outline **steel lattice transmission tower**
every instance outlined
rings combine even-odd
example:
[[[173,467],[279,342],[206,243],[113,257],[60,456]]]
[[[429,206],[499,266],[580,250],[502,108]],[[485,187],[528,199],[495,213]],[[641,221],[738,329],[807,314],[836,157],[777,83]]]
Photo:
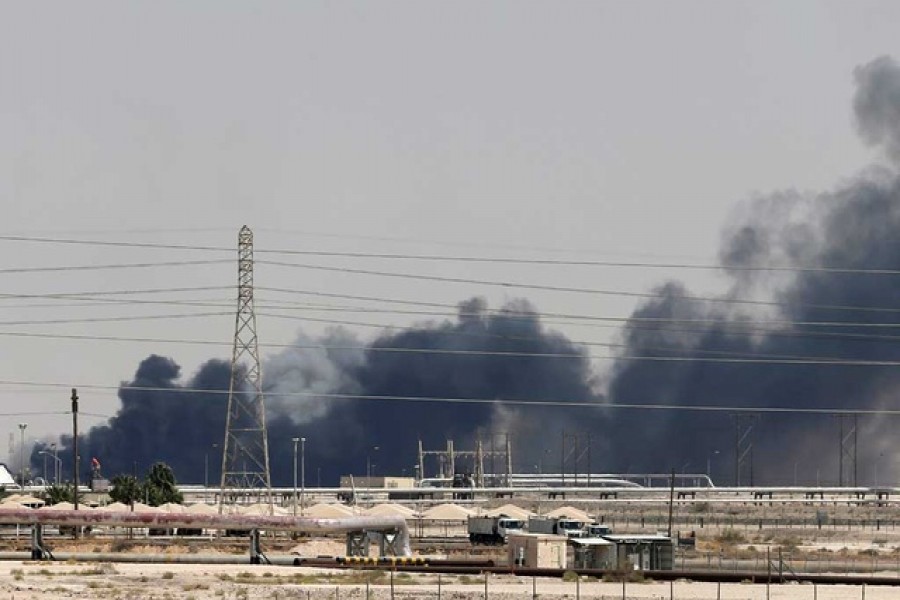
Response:
[[[267,501],[272,504],[267,431],[254,306],[253,267],[253,233],[247,226],[242,226],[238,236],[238,300],[224,444],[219,511],[222,512],[222,502],[229,489],[237,490],[254,488],[266,490]]]

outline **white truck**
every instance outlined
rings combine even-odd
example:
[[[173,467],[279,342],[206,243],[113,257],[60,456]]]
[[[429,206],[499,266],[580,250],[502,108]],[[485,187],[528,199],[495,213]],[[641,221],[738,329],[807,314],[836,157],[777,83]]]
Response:
[[[528,531],[531,533],[539,533],[560,535],[564,535],[568,537],[583,537],[585,533],[584,523],[577,520],[564,517],[552,518],[554,517],[531,517],[528,522]]]
[[[519,533],[524,531],[525,525],[524,521],[503,515],[493,517],[487,516],[469,516],[468,521],[468,531],[470,542],[474,544],[480,544],[493,545],[506,543],[508,535],[512,533]]]
[[[592,523],[584,526],[584,537],[593,538],[599,538],[612,533],[611,529],[609,526],[596,523]]]

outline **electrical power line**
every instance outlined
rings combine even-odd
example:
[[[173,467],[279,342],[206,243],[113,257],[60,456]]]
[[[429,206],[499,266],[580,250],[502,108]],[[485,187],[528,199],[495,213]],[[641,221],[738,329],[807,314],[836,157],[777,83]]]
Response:
[[[730,335],[763,333],[768,336],[814,339],[834,339],[879,342],[897,342],[900,336],[837,332],[809,332],[767,328],[738,323],[719,322],[712,320],[648,319],[654,326],[633,323],[628,326],[633,330],[659,331],[675,333],[704,335],[709,333],[709,329],[697,329],[661,327],[664,322],[709,323],[728,330]],[[230,316],[229,312],[153,315],[27,320],[0,322],[0,326],[21,325],[45,325],[96,322],[135,321],[139,320],[219,316]],[[392,331],[417,331],[426,330],[421,326],[401,327],[388,324],[281,314],[261,313],[265,316],[311,322],[385,329]],[[689,352],[713,355],[766,358],[843,360],[839,357],[777,354],[743,351],[704,349],[688,349]],[[157,300],[96,298],[98,301],[128,304],[164,304],[224,308],[222,303],[192,301]],[[444,336],[486,337],[517,341],[540,341],[541,337],[491,334],[487,332],[477,333],[430,328],[431,333]],[[323,311],[380,312],[376,309],[349,307],[320,306],[299,304],[307,312]],[[900,325],[889,323],[852,323],[843,322],[794,322],[797,325],[836,326],[861,326],[896,327]],[[629,344],[620,344],[571,339],[570,343],[577,346],[593,346],[613,348],[628,348]],[[506,319],[534,319],[535,315],[518,315],[514,313],[501,311],[496,313]],[[453,315],[453,313],[385,310],[381,312],[407,314]],[[644,351],[676,352],[680,350],[669,347],[653,347],[645,344],[640,347]],[[191,340],[158,340],[159,342],[180,343],[204,343]],[[149,339],[120,337],[115,341],[150,341]],[[596,316],[591,318],[605,320],[620,320],[617,318]],[[481,316],[477,313],[457,313],[457,316]],[[561,322],[541,317],[541,323]],[[277,306],[271,307],[282,311],[286,308]],[[27,337],[27,333],[19,332],[18,336]],[[97,336],[92,339],[112,339]],[[91,339],[90,335],[79,339]],[[779,320],[780,325],[787,323]]]
[[[297,344],[271,344],[259,344],[263,347],[289,349],[335,351],[358,351],[363,352],[431,355],[482,356],[513,358],[529,358],[666,362],[683,362],[723,364],[788,365],[811,366],[874,367],[900,366],[900,361],[872,360],[809,356],[772,355],[709,350],[703,352],[715,356],[600,355],[583,352],[536,352],[466,349],[452,349],[409,347],[394,347],[359,345]],[[28,332],[0,332],[0,337],[12,337],[140,343],[175,344],[214,346],[226,346],[222,341],[68,334],[44,334]],[[680,352],[676,348],[642,348],[643,350],[663,352]],[[599,343],[595,345],[617,348],[625,345]]]
[[[763,326],[779,328],[790,327],[870,328],[900,328],[900,322],[840,321],[820,321],[777,319],[755,319],[751,321],[729,321],[718,318],[690,318],[593,315],[587,314],[551,312],[518,313],[505,308],[485,308],[470,312],[460,310],[458,304],[407,300],[403,299],[259,286],[258,290],[279,293],[390,303],[413,306],[442,308],[447,310],[404,310],[379,307],[338,305],[323,303],[312,304],[270,299],[267,303],[260,303],[261,307],[272,309],[286,307],[293,307],[316,311],[382,313],[402,315],[423,316],[471,317],[484,315],[527,320],[540,319],[542,323],[574,324],[581,321],[599,321],[617,323],[648,323],[700,325],[707,324],[750,331],[771,331]],[[110,296],[209,290],[233,290],[233,286],[205,286],[207,287],[56,293],[13,294],[0,294],[0,300],[23,299],[68,300],[72,299],[83,300],[83,304],[73,305],[48,304],[44,305],[20,305],[19,308],[57,307],[64,306],[89,306],[88,302],[108,304],[145,304],[214,307],[230,306],[231,301],[201,300],[157,300],[129,298],[125,299],[102,297],[97,294]]]
[[[97,290],[73,292],[45,293],[0,293],[0,300],[5,299],[76,299],[86,296],[131,296],[143,294],[157,294],[208,291],[237,290],[234,285],[220,286],[204,286],[138,289],[111,290]]]
[[[402,253],[385,253],[261,248],[254,251],[258,254],[335,258],[372,259],[406,261],[447,262],[560,266],[584,266],[603,267],[734,271],[808,272],[815,273],[878,275],[900,275],[900,269],[875,269],[817,266],[763,265],[727,265],[668,262],[553,259],[448,255],[437,255]],[[233,248],[222,246],[179,244],[167,244],[155,242],[118,241],[5,235],[0,237],[0,241],[11,241],[37,243],[155,249],[219,252],[233,252]]]
[[[553,312],[517,313],[504,308],[494,309],[486,308],[473,312],[459,311],[459,304],[418,301],[373,296],[331,293],[307,290],[269,287],[259,287],[260,290],[287,294],[308,295],[447,309],[443,311],[420,311],[326,304],[291,303],[286,301],[269,300],[269,304],[260,304],[266,308],[275,308],[275,303],[316,311],[362,312],[430,316],[468,316],[495,315],[510,319],[530,319],[538,318],[544,323],[568,323],[572,321],[600,321],[620,323],[712,324],[718,327],[736,328],[740,330],[759,332],[772,331],[763,326],[777,327],[884,328],[900,328],[900,322],[834,321],[815,321],[756,319],[752,321],[730,321],[719,318],[687,318],[591,315]],[[105,297],[111,296],[221,290],[233,290],[233,286],[205,286],[197,287],[127,290],[20,294],[0,293],[0,300],[25,299],[67,300],[71,299],[110,304],[159,304],[189,306],[220,307],[225,305],[223,301],[201,300],[174,300],[122,299]],[[28,304],[27,308],[50,306]]]
[[[67,415],[72,414],[67,412],[53,411],[27,411],[23,412],[8,412],[0,413],[0,417],[7,417],[30,416],[42,416],[63,415]]]
[[[340,273],[447,283],[480,285],[494,287],[585,294],[635,298],[646,298],[658,300],[665,297],[657,293],[627,291],[569,286],[549,285],[443,276],[384,271],[347,267],[339,267],[301,263],[292,263],[280,261],[260,260],[257,264]],[[708,297],[688,295],[669,296],[669,298],[678,300],[759,306],[786,306],[812,308],[825,310],[899,313],[900,308],[841,305],[827,305],[757,300],[745,300],[728,297]]]
[[[42,325],[88,323],[140,321],[147,320],[158,320],[179,319],[220,316],[231,316],[232,312],[221,312],[192,313],[178,314],[146,315],[137,315],[113,317],[95,317],[73,318],[50,319],[38,320],[0,321],[0,326]]]
[[[787,413],[833,415],[843,414],[900,416],[900,409],[876,408],[869,409],[784,406],[750,406],[719,404],[679,404],[606,402],[601,400],[593,401],[584,401],[546,398],[530,400],[499,398],[476,398],[421,396],[355,394],[312,392],[282,392],[270,390],[265,393],[268,397],[297,398],[314,398],[338,400],[379,401],[395,401],[415,403],[472,404],[499,406],[569,408],[581,408],[597,410],[628,410],[750,413]],[[54,389],[75,387],[88,390],[109,390],[165,393],[190,395],[227,396],[230,391],[185,387],[164,387],[127,385],[115,386],[96,384],[0,380],[0,386],[13,385]],[[247,394],[254,393],[249,391],[234,391],[230,393]]]
[[[175,267],[220,264],[234,262],[226,259],[219,259],[215,260],[191,260],[156,262],[103,264],[95,265],[78,265],[31,267],[0,268],[0,274],[18,274],[33,273],[79,271],[98,270],[131,269],[164,267],[168,268]]]

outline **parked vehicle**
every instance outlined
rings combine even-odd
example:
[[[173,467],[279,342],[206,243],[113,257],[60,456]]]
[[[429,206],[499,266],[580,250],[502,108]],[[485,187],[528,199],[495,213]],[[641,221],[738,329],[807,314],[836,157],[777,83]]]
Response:
[[[556,518],[546,517],[534,517],[528,520],[528,531],[531,533],[539,533],[560,535],[564,535],[568,537],[584,537],[585,532],[584,523],[580,521],[563,517]]]
[[[520,520],[503,515],[494,517],[482,516],[484,517],[470,516],[468,519],[468,530],[470,542],[475,545],[479,543],[488,545],[505,544],[509,534],[523,532],[525,528],[525,522]]]
[[[612,533],[611,529],[609,526],[596,523],[592,523],[587,525],[584,529],[585,533],[585,537],[594,538],[598,538]]]

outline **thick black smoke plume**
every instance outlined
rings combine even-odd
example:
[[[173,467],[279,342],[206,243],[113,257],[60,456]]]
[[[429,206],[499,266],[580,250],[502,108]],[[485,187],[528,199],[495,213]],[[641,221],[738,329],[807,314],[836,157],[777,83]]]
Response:
[[[581,350],[563,336],[546,330],[529,304],[516,301],[495,314],[477,300],[465,302],[456,319],[383,334],[368,346],[346,331],[336,330],[319,342],[342,350],[293,349],[269,358],[265,362],[273,484],[290,484],[293,436],[307,437],[307,482],[333,484],[341,473],[365,473],[368,461],[379,473],[412,474],[417,437],[429,448],[443,447],[448,437],[469,448],[477,435],[489,440],[489,431],[512,431],[517,470],[560,470],[560,431],[592,433],[593,471],[705,471],[709,464],[715,479],[729,484],[735,476],[735,428],[730,413],[601,409],[605,403],[856,409],[895,407],[900,375],[896,367],[801,364],[808,359],[900,361],[900,331],[866,325],[900,322],[900,275],[860,273],[860,269],[900,269],[900,68],[891,58],[880,58],[856,70],[855,116],[862,139],[883,151],[890,165],[870,169],[832,191],[814,196],[785,192],[747,202],[726,233],[720,256],[731,285],[722,297],[698,301],[676,280],[659,285],[655,297],[638,308],[620,334],[627,348],[602,380],[610,382],[603,396],[588,359],[498,356],[493,352],[577,353]],[[171,463],[182,481],[203,482],[207,454],[210,481],[218,481],[226,402],[222,394],[179,394],[178,387],[226,390],[229,366],[212,360],[182,385],[177,364],[154,355],[141,364],[132,384],[156,387],[163,391],[120,390],[122,409],[108,425],[90,430],[83,441],[82,457],[99,456],[108,474],[141,470],[158,459]],[[835,483],[840,449],[837,417],[766,413],[754,423],[752,463],[748,459],[741,478],[743,483],[787,483],[796,475],[800,483]],[[859,484],[872,483],[878,467],[883,481],[897,476],[890,418],[866,415],[859,420]],[[462,399],[495,399],[591,401],[599,406],[590,410],[537,405],[511,408]],[[456,398],[452,403],[329,398],[326,394]],[[382,351],[407,347],[476,351],[486,354],[418,354]],[[720,361],[766,359],[793,361],[780,364]],[[688,358],[684,361],[636,360],[632,357]],[[804,268],[776,271],[756,268],[773,265]],[[844,481],[852,482],[852,467],[848,461]],[[846,326],[807,325],[842,321]],[[277,395],[295,392],[312,393],[302,397]],[[297,345],[311,345],[302,335]]]
[[[292,480],[292,437],[306,436],[307,482],[333,485],[341,474],[374,472],[413,475],[417,438],[429,449],[444,448],[448,438],[469,449],[479,434],[490,449],[491,431],[513,431],[517,445],[530,433],[541,434],[550,423],[557,430],[564,425],[575,427],[575,421],[544,406],[512,411],[487,403],[469,404],[462,401],[506,398],[527,401],[564,398],[575,401],[595,400],[588,358],[503,357],[492,353],[577,354],[582,352],[563,336],[543,329],[538,316],[526,302],[513,302],[500,311],[489,311],[480,299],[463,302],[457,320],[422,325],[396,333],[385,333],[367,346],[347,332],[337,329],[319,341],[300,336],[297,347],[269,358],[263,366],[266,389],[269,442],[273,485],[289,486]],[[170,359],[152,355],[142,362],[133,380],[125,383],[119,394],[123,406],[108,425],[91,429],[81,442],[82,469],[93,456],[99,457],[106,474],[129,473],[136,467],[140,475],[151,463],[162,460],[172,465],[181,482],[217,482],[221,472],[221,447],[224,436],[226,397],[220,394],[185,393],[181,388],[227,391],[230,366],[220,361],[209,361],[191,379],[179,384],[179,367]],[[452,403],[392,400],[334,399],[328,394],[459,399]],[[465,350],[483,354],[414,354],[387,350],[413,347],[440,350]],[[309,349],[310,341],[338,349]],[[152,387],[159,391],[134,390],[130,387]],[[494,448],[500,450],[503,441],[497,436]],[[493,465],[502,472],[501,461]]]
[[[782,359],[827,358],[872,361],[900,361],[898,329],[865,327],[874,323],[900,323],[900,276],[889,274],[864,274],[858,270],[900,269],[900,186],[895,163],[892,168],[871,169],[831,192],[809,197],[787,192],[753,201],[727,234],[720,256],[733,285],[724,299],[751,299],[771,301],[770,305],[687,300],[688,292],[675,282],[659,287],[658,297],[638,309],[623,333],[629,355],[684,356],[701,359],[737,357]],[[900,375],[896,367],[697,362],[619,362],[608,395],[617,402],[662,402],[678,405],[706,405],[856,409],[895,407]],[[729,482],[736,477],[736,428],[730,415],[670,411],[665,413],[630,415],[616,422],[642,450],[625,460],[616,452],[617,463],[636,469],[660,468],[660,457],[672,457],[674,467],[703,472],[708,461],[719,478]],[[841,453],[839,418],[766,414],[754,425],[753,475],[757,482],[791,482],[796,472],[800,483],[836,483]],[[863,139],[882,149],[889,159],[900,162],[900,67],[890,58],[880,58],[856,70],[855,116]],[[858,484],[872,484],[880,461],[882,482],[895,475],[894,454],[896,447],[887,433],[894,422],[875,416],[859,419]],[[803,271],[777,272],[753,269],[767,264],[811,268]],[[853,482],[853,463],[847,455],[843,482]],[[839,327],[799,325],[812,322],[844,322],[856,325]],[[644,320],[658,318],[684,319],[658,327]],[[742,484],[751,480],[749,460],[742,475]],[[764,325],[763,320],[785,322],[780,325]]]

